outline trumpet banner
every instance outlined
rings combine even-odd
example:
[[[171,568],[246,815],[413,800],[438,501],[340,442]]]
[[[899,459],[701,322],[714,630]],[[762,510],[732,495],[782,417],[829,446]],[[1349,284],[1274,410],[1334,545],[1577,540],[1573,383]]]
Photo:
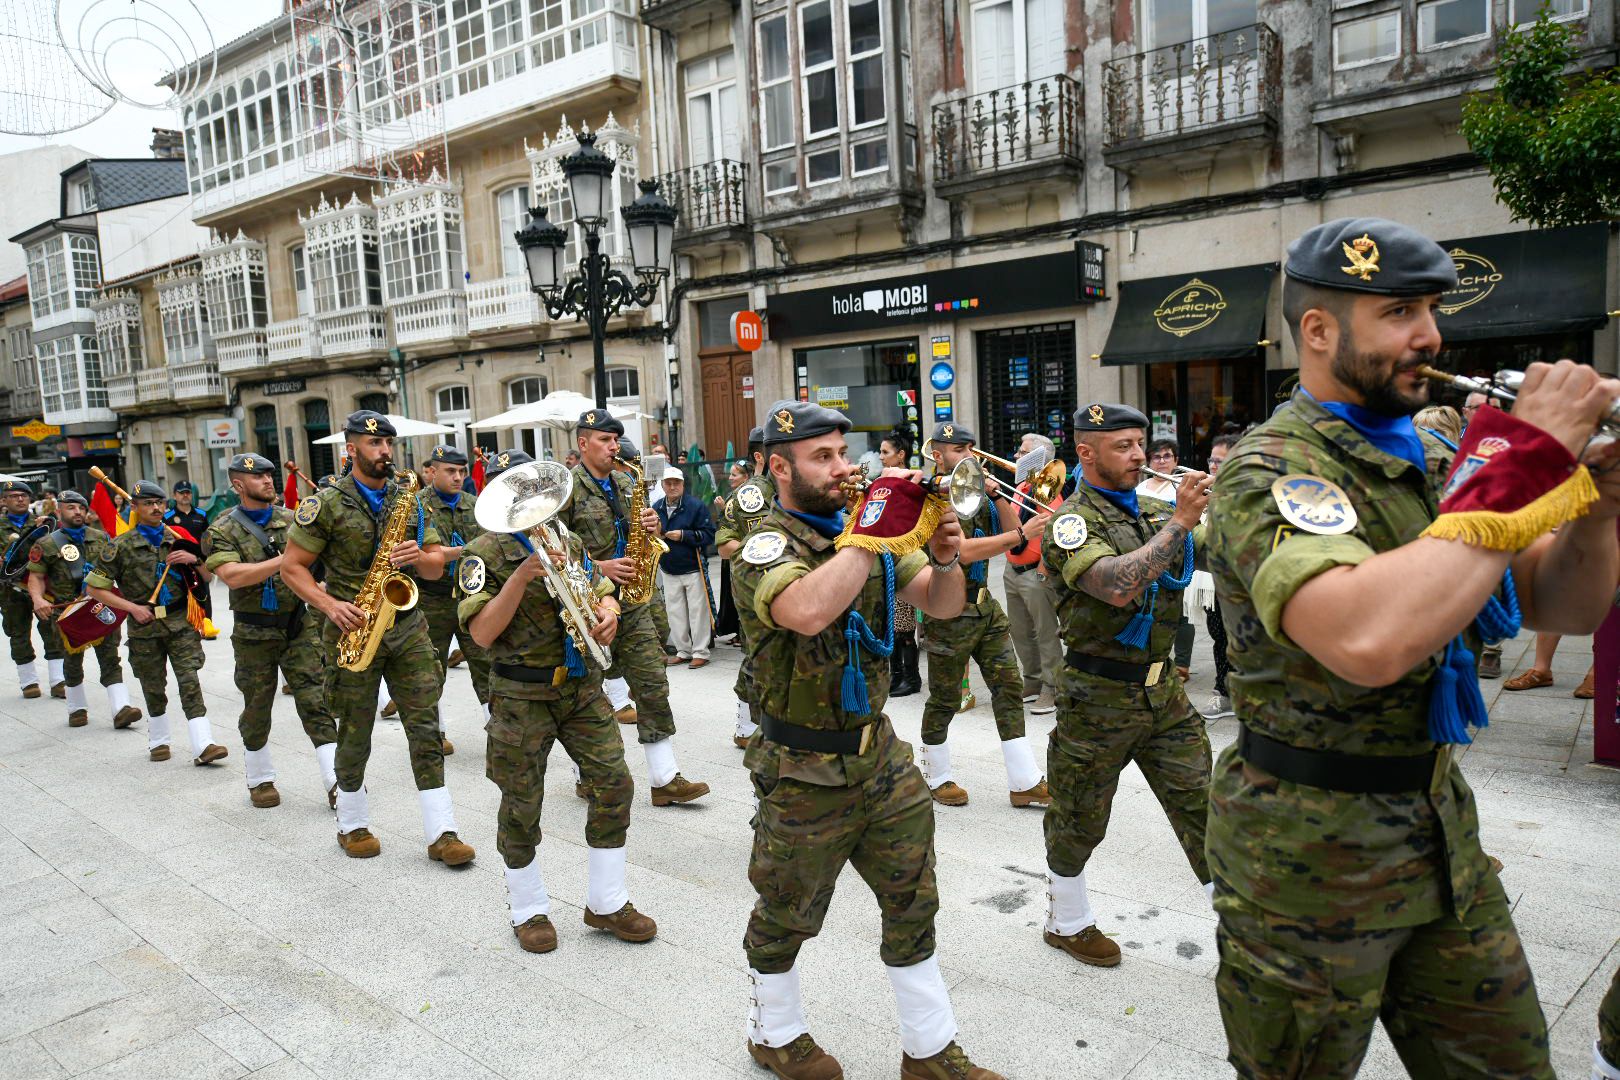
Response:
[[[945,504],[920,485],[900,478],[888,477],[874,481],[860,497],[855,507],[847,515],[842,533],[834,543],[839,550],[853,545],[873,552],[901,556],[920,550],[938,527],[945,511]]]

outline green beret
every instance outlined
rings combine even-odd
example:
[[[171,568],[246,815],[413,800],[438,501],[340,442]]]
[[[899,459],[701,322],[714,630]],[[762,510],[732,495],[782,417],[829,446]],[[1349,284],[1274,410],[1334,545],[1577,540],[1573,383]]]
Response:
[[[764,441],[767,446],[811,438],[835,432],[845,434],[851,429],[850,421],[840,412],[812,403],[783,399],[770,406],[764,425]]]
[[[1139,428],[1145,431],[1150,426],[1147,417],[1135,408],[1123,404],[1093,403],[1082,407],[1075,412],[1073,419],[1073,429],[1078,432],[1104,432]]]
[[[1413,229],[1393,221],[1371,217],[1337,219],[1311,228],[1288,246],[1285,272],[1289,278],[1327,288],[1397,297],[1418,296],[1442,293],[1457,285],[1456,263],[1439,244]]]

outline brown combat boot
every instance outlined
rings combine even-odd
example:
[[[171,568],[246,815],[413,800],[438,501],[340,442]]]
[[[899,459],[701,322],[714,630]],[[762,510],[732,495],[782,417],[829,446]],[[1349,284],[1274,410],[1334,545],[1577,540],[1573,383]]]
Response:
[[[127,705],[119,709],[113,719],[113,726],[117,729],[123,729],[127,728],[142,718],[143,714],[139,708]]]
[[[947,781],[932,790],[932,796],[935,801],[944,805],[953,806],[960,806],[967,805],[969,801],[968,793],[953,781]]]
[[[218,744],[209,744],[194,760],[194,765],[204,766],[228,757],[228,749]]]
[[[557,943],[556,929],[547,916],[542,914],[534,916],[522,924],[513,927],[513,931],[524,951],[535,953],[545,953],[555,950]]]
[[[280,805],[281,800],[278,792],[273,783],[268,781],[250,788],[250,802],[256,808],[272,808]]]
[[[150,748],[149,753],[150,760],[156,762],[166,761],[170,759],[171,753],[170,748],[166,745],[162,745]]]
[[[42,691],[37,683],[26,687],[22,691],[22,696],[26,699],[36,699],[42,697]]]
[[[636,724],[638,721],[638,713],[633,705],[628,704],[614,712],[614,718],[619,724],[626,725]]]
[[[656,936],[657,928],[654,920],[636,911],[631,903],[627,903],[618,911],[610,915],[598,915],[586,907],[583,917],[584,924],[592,928],[608,930],[621,941],[638,943],[648,941]]]
[[[385,717],[392,717],[398,714],[398,710],[397,703],[391,698],[384,706],[381,712],[381,716]]]
[[[448,866],[459,866],[473,861],[475,854],[474,848],[459,839],[455,832],[445,832],[428,849],[429,859],[439,861]]]
[[[1051,797],[1047,783],[1044,779],[1033,787],[1024,791],[1016,791],[1010,792],[1011,805],[1016,808],[1034,807],[1041,808],[1048,807],[1051,803]]]
[[[65,700],[66,696],[66,686],[65,682],[58,682],[53,685],[51,689],[51,696],[56,699]]]
[[[455,748],[453,742],[441,734],[441,751],[444,756],[449,756],[455,754]]]
[[[755,1062],[783,1080],[842,1080],[844,1073],[838,1061],[819,1047],[808,1033],[804,1033],[784,1047],[767,1047],[748,1041],[749,1053]]]
[[[283,695],[290,696],[293,694],[293,690],[289,684],[283,683],[281,687],[281,692]]]
[[[380,841],[364,827],[355,829],[348,833],[338,833],[338,842],[343,851],[351,858],[369,858],[380,854]]]
[[[452,668],[460,666],[465,660],[463,649],[457,648],[450,653],[447,660],[447,667]]]
[[[958,1044],[953,1041],[937,1054],[926,1058],[918,1059],[902,1054],[901,1080],[1004,1080],[1001,1074],[974,1065]]]
[[[734,734],[733,739],[734,744],[737,748],[747,750],[750,741],[749,737]]]
[[[68,726],[73,727],[82,727],[88,725],[88,713],[86,709],[77,709],[70,712],[68,719]]]
[[[678,773],[668,784],[651,789],[651,799],[653,807],[658,807],[689,802],[702,797],[710,792],[710,787],[706,783],[689,781]]]
[[[1046,943],[1067,953],[1083,963],[1093,966],[1106,967],[1118,966],[1121,953],[1118,945],[1104,934],[1093,924],[1072,935],[1060,935],[1050,931],[1043,932]]]

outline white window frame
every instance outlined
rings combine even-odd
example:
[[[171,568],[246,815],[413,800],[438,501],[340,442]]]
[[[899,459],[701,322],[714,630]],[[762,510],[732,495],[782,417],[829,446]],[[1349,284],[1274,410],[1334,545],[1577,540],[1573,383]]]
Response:
[[[309,281],[307,259],[307,244],[300,243],[291,246],[288,250],[288,258],[290,270],[290,279],[294,290],[295,300],[295,316],[309,316],[312,312],[312,299]]]
[[[504,388],[507,408],[513,408],[539,400],[549,393],[549,378],[543,374],[521,376],[508,380]],[[554,452],[551,429],[540,426],[527,427],[516,427],[512,429],[510,445],[525,448],[529,444],[535,448],[530,455],[540,458],[552,459]],[[540,397],[530,397],[526,395],[520,401],[517,388],[534,382]],[[525,434],[530,437],[526,445]]]
[[[306,268],[312,296],[312,314],[317,318],[378,306],[384,303],[376,211],[352,195],[340,208],[330,205],[322,198],[314,213],[307,218],[300,214],[299,219],[305,230]]]
[[[200,275],[193,270],[167,277],[157,283],[164,347],[165,362],[171,367],[203,362],[211,348],[207,315],[203,303],[203,290]]]
[[[60,233],[26,247],[26,258],[32,314],[35,321],[69,308],[73,289],[69,278],[65,237]]]
[[[464,451],[468,445],[468,426],[473,420],[471,384],[457,383],[438,387],[433,392],[435,411],[435,422],[453,428],[453,434],[447,436],[446,441]],[[460,391],[461,403],[457,408],[455,398]],[[447,394],[449,395],[451,408],[445,408]]]
[[[1533,24],[1543,0],[1508,0],[1509,5],[1508,18],[1510,26],[1516,29]],[[1591,7],[1590,0],[1582,0],[1579,10],[1563,15],[1555,15],[1551,21],[1556,22],[1567,22],[1584,18],[1590,14]],[[1521,3],[1529,7],[1528,18],[1521,18],[1518,8]]]
[[[798,54],[798,86],[801,105],[801,121],[803,125],[803,141],[807,142],[839,134],[845,128],[845,115],[840,98],[842,80],[837,77],[840,37],[840,22],[838,16],[841,5],[835,0],[806,0],[796,6],[800,48]],[[811,66],[806,62],[804,22],[806,12],[819,4],[824,4],[828,12],[829,31],[831,38],[831,56],[827,61]],[[833,71],[834,104],[837,115],[833,127],[812,131],[810,115],[811,104],[808,83],[811,76]],[[790,48],[790,63],[793,54]]]
[[[528,220],[528,210],[532,205],[532,187],[527,181],[508,185],[495,191],[492,195],[502,278],[527,278],[527,267],[524,255],[516,243],[514,234],[526,227]],[[504,204],[507,200],[515,201],[517,212],[509,221],[505,216]]]
[[[1334,71],[1351,70],[1381,64],[1386,64],[1398,59],[1401,54],[1401,38],[1403,30],[1403,13],[1398,8],[1343,21],[1334,24],[1332,28],[1332,42]],[[1353,62],[1341,62],[1339,56],[1339,34],[1342,29],[1363,22],[1368,22],[1389,17],[1395,18],[1395,51],[1391,54]]]
[[[77,213],[89,213],[97,209],[94,191],[94,183],[89,177],[76,182]]]
[[[96,335],[102,358],[103,377],[131,376],[145,366],[142,311],[138,294],[130,290],[116,290],[103,295],[96,308]]]
[[[687,137],[688,163],[694,165],[708,164],[724,160],[741,160],[741,117],[738,111],[738,91],[734,61],[731,75],[715,75],[704,81],[692,80],[691,75],[698,65],[706,64],[713,65],[717,72],[722,58],[732,59],[733,53],[725,52],[687,62],[682,66],[685,79],[685,117]],[[700,99],[707,99],[710,118],[710,144],[707,158],[701,162],[693,151],[693,103]],[[733,129],[736,133],[737,147],[726,147],[723,101],[726,90],[731,91]]]
[[[376,199],[377,225],[379,231],[385,304],[394,304],[417,297],[463,288],[462,234],[463,212],[459,187],[439,180],[436,170],[428,182],[402,187]]]
[[[888,97],[889,82],[884,57],[885,45],[890,29],[884,10],[884,0],[870,0],[879,15],[879,34],[877,47],[858,54],[853,53],[853,42],[849,29],[851,0],[839,0],[838,7],[842,8],[843,16],[842,25],[846,55],[844,63],[847,73],[844,88],[849,111],[848,122],[841,125],[848,133],[865,130],[886,124],[889,118]],[[855,95],[854,84],[856,63],[875,57],[879,60],[882,95],[882,115],[876,119],[857,123],[855,115]],[[835,33],[835,59],[837,55],[837,37]]]
[[[1432,11],[1442,3],[1457,2],[1459,0],[1418,0],[1415,12],[1417,31],[1417,51],[1422,54],[1486,40],[1493,35],[1493,0],[1471,0],[1484,8],[1485,28],[1482,32],[1442,43],[1424,42],[1425,22],[1425,12]]]
[[[35,361],[32,340],[32,330],[30,326],[15,326],[8,329],[8,335],[13,373],[14,386],[18,388],[38,388],[38,370]]]
[[[235,240],[221,239],[205,248],[201,256],[201,262],[205,305],[213,332],[217,334],[262,330],[269,323],[269,312],[265,246],[240,234]]]
[[[68,234],[67,250],[69,267],[72,275],[73,306],[87,309],[97,298],[101,285],[98,244],[95,237],[76,233]]]
[[[789,117],[796,116],[795,98],[793,21],[787,9],[759,19],[756,28],[756,44],[759,49],[759,103],[761,130],[760,143],[762,153],[790,148],[796,145],[796,132],[786,132],[784,141],[772,143],[769,136],[776,133],[769,131],[766,121],[767,111],[765,104],[766,90],[787,86]],[[780,20],[786,40],[787,71],[778,78],[767,82],[763,68],[765,53],[762,43],[765,25]]]

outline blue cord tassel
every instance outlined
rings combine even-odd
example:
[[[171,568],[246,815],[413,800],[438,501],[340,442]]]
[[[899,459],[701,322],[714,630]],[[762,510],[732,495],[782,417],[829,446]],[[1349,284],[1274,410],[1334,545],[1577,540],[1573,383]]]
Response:
[[[453,582],[456,580],[455,570],[459,560],[452,560],[446,564],[445,573],[445,578]],[[450,545],[454,547],[460,547],[465,546],[465,542],[461,537],[459,532],[453,530],[450,537]]]
[[[1517,635],[1522,626],[1522,615],[1511,570],[1504,572],[1501,601],[1494,595],[1488,598],[1475,623],[1476,629],[1486,644],[1493,645]]]
[[[973,584],[981,585],[987,580],[988,560],[981,560],[967,565],[965,569],[965,580]],[[982,528],[975,527],[972,538],[981,538],[985,535]]]
[[[895,586],[893,557],[885,552],[881,557],[884,570],[884,610],[890,613],[885,637],[881,642],[872,633],[863,616],[857,611],[851,611],[847,617],[845,635],[848,648],[841,684],[841,707],[845,713],[861,716],[868,715],[871,711],[865,676],[859,664],[859,653],[863,646],[875,655],[886,658],[893,654],[894,632],[892,615]]]
[[[1130,648],[1142,648],[1147,646],[1154,621],[1153,613],[1159,588],[1158,582],[1153,582],[1148,588],[1144,596],[1143,605],[1130,619],[1123,630],[1114,639]]]
[[[565,650],[565,667],[569,675],[573,677],[583,677],[587,673],[584,661],[571,636],[564,634]]]
[[[1483,728],[1487,719],[1474,668],[1474,657],[1459,635],[1448,646],[1443,660],[1437,669],[1432,682],[1428,721],[1430,740],[1442,744],[1468,744],[1472,741],[1468,731],[1469,724]]]
[[[275,612],[279,610],[279,602],[272,577],[264,579],[261,589],[261,609],[266,612]]]

